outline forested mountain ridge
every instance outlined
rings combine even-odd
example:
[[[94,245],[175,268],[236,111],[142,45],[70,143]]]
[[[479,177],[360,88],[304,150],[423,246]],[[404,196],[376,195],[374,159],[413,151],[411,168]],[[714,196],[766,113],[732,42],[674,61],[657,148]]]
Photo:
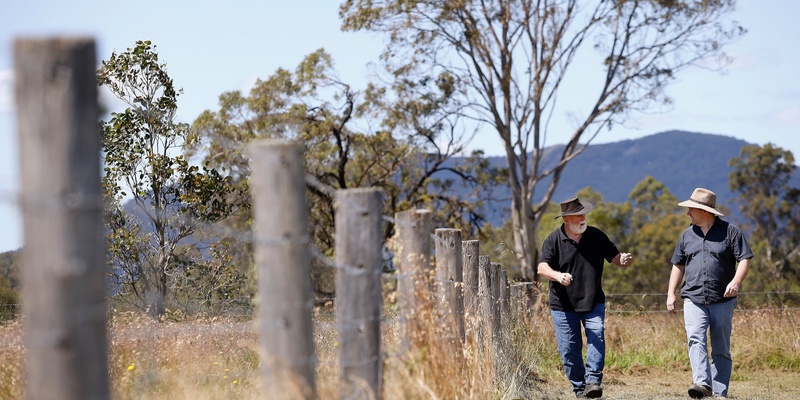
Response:
[[[725,204],[735,197],[728,188],[729,161],[738,155],[742,147],[748,145],[746,141],[726,136],[678,131],[668,131],[637,139],[603,144],[591,145],[566,167],[558,186],[555,199],[567,198],[584,187],[590,186],[596,191],[602,193],[606,201],[623,202],[637,183],[648,175],[663,183],[677,198],[687,198],[695,187],[705,187],[717,192],[718,203]]]
[[[682,200],[688,198],[695,187],[705,187],[717,193],[718,205],[729,208],[732,219],[739,216],[734,201],[736,196],[729,190],[728,177],[732,170],[727,164],[733,158],[739,156],[741,148],[752,144],[729,136],[672,130],[654,134],[640,138],[616,142],[590,145],[585,151],[569,163],[564,170],[553,198],[553,202],[559,202],[574,195],[587,186],[602,194],[606,202],[623,203],[638,182],[650,175],[665,185],[672,194]],[[507,219],[508,207],[501,199],[488,206],[487,218],[492,225],[497,226]],[[555,145],[546,150],[544,165],[549,169],[559,159],[564,145]],[[537,185],[535,200],[540,200],[550,179]],[[504,157],[490,157],[491,166],[500,167],[505,165]],[[508,193],[496,192],[496,198],[509,199]],[[794,183],[799,180],[795,172]]]
[[[716,191],[719,204],[730,209],[732,216],[736,216],[735,195],[729,191],[728,179],[731,169],[727,164],[731,159],[738,156],[742,147],[751,144],[746,141],[722,135],[677,131],[673,130],[654,134],[637,139],[591,145],[579,156],[570,162],[565,169],[553,199],[557,202],[572,196],[578,191],[588,186],[603,195],[605,202],[623,203],[634,186],[647,176],[652,176],[666,186],[672,194],[681,199],[688,198],[694,188],[700,186]],[[495,226],[501,225],[507,217],[508,188],[504,187],[496,195],[497,200],[488,206],[487,219]],[[547,149],[547,165],[551,167],[560,155],[564,145],[557,145]],[[499,168],[505,166],[504,158],[500,156],[489,157],[491,166]],[[538,186],[536,201],[540,199],[547,181]],[[793,182],[794,187],[800,187],[799,175],[796,171]]]

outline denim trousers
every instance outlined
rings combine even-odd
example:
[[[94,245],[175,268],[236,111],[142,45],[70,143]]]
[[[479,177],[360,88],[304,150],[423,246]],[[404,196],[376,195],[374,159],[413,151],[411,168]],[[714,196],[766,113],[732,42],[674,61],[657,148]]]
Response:
[[[734,309],[737,304],[737,299],[720,303],[708,304],[700,304],[684,299],[684,320],[688,343],[688,350],[692,373],[693,382],[698,385],[710,386],[715,396],[727,396],[728,388],[732,371],[732,361],[730,353],[730,339],[732,327],[732,320]],[[709,361],[707,337],[710,337],[711,353],[711,361]]]
[[[601,303],[595,305],[591,311],[585,312],[575,312],[551,310],[558,349],[566,376],[572,385],[573,391],[577,393],[584,390],[586,384],[602,384],[605,354],[604,326],[605,312],[605,305]],[[587,357],[584,365],[582,350],[583,341],[581,325],[585,330],[587,345]]]

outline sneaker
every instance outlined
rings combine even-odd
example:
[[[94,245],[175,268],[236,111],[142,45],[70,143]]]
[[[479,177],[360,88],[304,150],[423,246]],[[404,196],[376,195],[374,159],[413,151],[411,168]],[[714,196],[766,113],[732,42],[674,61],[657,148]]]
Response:
[[[688,394],[691,398],[698,399],[706,397],[710,397],[713,395],[712,391],[710,387],[706,385],[702,385],[692,384],[688,390]]]
[[[586,397],[583,390],[582,390],[575,392],[576,399],[577,398],[586,398]]]
[[[600,384],[590,383],[586,385],[586,387],[584,393],[587,398],[598,398],[602,397],[603,392],[602,388]]]

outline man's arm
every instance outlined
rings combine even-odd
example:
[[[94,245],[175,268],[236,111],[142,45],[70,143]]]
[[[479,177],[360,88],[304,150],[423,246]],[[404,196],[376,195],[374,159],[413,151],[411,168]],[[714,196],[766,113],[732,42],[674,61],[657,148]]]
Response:
[[[667,301],[666,305],[668,310],[673,313],[677,313],[677,298],[676,293],[680,284],[683,279],[685,271],[685,265],[673,265],[670,276],[668,291],[667,296]]]
[[[551,281],[557,282],[567,287],[572,281],[572,275],[568,273],[564,273],[555,270],[551,268],[549,264],[545,262],[542,262],[538,264],[537,270],[538,274],[547,279]]]
[[[728,284],[724,293],[724,297],[734,297],[739,293],[739,289],[744,279],[749,272],[750,264],[750,259],[744,259],[738,262],[735,276],[729,284]]]

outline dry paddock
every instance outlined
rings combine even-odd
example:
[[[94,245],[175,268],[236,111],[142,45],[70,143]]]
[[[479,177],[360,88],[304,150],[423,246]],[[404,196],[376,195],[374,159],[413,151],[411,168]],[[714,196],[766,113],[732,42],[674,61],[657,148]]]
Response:
[[[222,321],[182,322],[156,324],[141,320],[112,324],[111,339],[112,347],[128,349],[123,353],[112,350],[111,364],[113,398],[133,399],[142,398],[163,398],[155,393],[156,388],[141,386],[146,380],[140,377],[131,381],[133,374],[142,374],[143,360],[138,360],[134,370],[128,369],[135,358],[144,356],[158,360],[158,369],[162,371],[183,365],[185,361],[161,359],[167,357],[198,357],[197,361],[189,362],[180,378],[172,377],[169,372],[162,372],[161,380],[192,379],[176,383],[183,387],[177,397],[174,391],[166,399],[175,400],[182,398],[203,398],[206,394],[212,398],[261,398],[257,394],[257,370],[253,365],[239,366],[244,363],[251,363],[250,355],[257,350],[257,338],[251,322]],[[687,399],[686,391],[691,375],[688,367],[665,370],[660,368],[637,366],[621,371],[612,367],[606,369],[603,399]],[[800,371],[773,369],[742,372],[735,369],[729,399],[800,399]],[[23,399],[22,358],[24,354],[21,323],[14,321],[0,324],[0,399]],[[539,399],[573,399],[564,376],[550,375],[538,383]],[[233,383],[237,373],[240,387],[236,390],[222,389],[213,381]],[[199,369],[199,378],[186,378],[190,370]],[[197,353],[206,351],[219,359],[219,366],[216,360]],[[155,390],[146,397],[140,395],[140,390]],[[197,385],[213,385],[211,389],[191,388]],[[187,353],[179,353],[175,348],[185,345]],[[220,369],[219,377],[213,376],[211,372],[215,367]],[[384,398],[393,397],[389,393]]]

